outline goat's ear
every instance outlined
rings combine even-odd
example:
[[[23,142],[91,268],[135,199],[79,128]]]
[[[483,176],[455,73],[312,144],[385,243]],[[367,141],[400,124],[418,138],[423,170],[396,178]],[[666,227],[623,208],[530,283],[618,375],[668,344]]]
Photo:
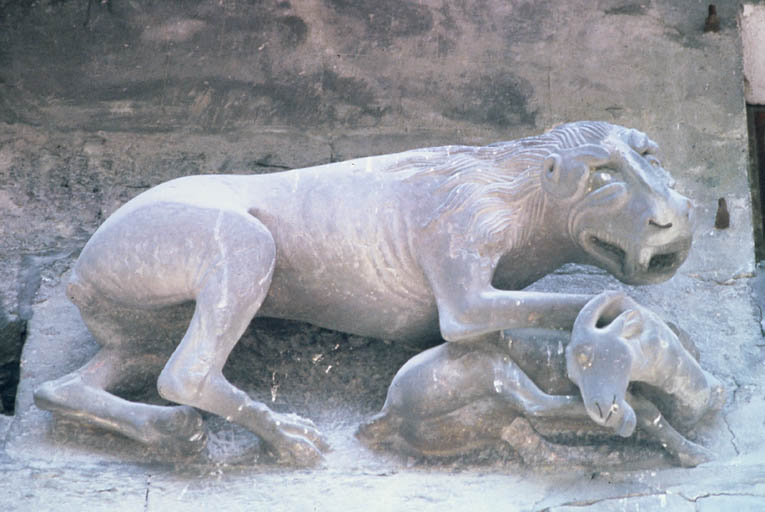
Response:
[[[639,311],[635,309],[630,309],[620,314],[608,327],[616,336],[628,339],[638,335],[642,331],[643,325]]]

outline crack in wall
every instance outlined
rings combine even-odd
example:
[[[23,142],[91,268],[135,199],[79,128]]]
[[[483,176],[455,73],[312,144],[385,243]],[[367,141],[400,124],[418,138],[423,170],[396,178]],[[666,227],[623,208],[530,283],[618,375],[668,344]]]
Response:
[[[151,479],[152,475],[151,474],[147,474],[146,481],[146,488],[144,502],[144,512],[148,512],[149,510],[149,500],[151,485]]]
[[[721,417],[726,426],[728,431],[731,436],[730,442],[734,449],[737,456],[740,455],[740,451],[737,445],[737,440],[736,435],[729,423],[726,414],[722,414]]]
[[[256,161],[252,163],[255,167],[271,169],[286,170],[292,170],[293,168],[289,166],[278,164],[271,163],[267,160],[262,161]]]
[[[712,283],[723,286],[730,286],[735,284],[741,280],[748,280],[756,277],[756,273],[747,271],[738,273],[726,279],[719,279],[704,276],[703,274],[711,271],[701,271],[703,272],[684,273],[685,276],[698,281],[706,283]]]
[[[616,501],[625,501],[634,498],[654,497],[665,498],[669,494],[664,492],[650,492],[646,493],[639,493],[627,494],[623,496],[614,497],[614,496],[604,498],[587,500],[574,500],[540,510],[539,512],[548,512],[553,511],[557,508],[562,507],[589,507],[594,505]]]
[[[714,492],[710,493],[706,493],[693,497],[686,496],[682,493],[678,493],[677,495],[688,501],[693,503],[697,503],[701,500],[714,497],[744,497],[761,498],[765,498],[765,495],[761,494],[738,492]]]
[[[334,145],[334,141],[330,139],[330,140],[326,141],[330,151],[330,158],[329,163],[334,163],[338,161],[337,159],[336,150]]]
[[[755,299],[754,303],[757,313],[757,317],[756,319],[758,322],[760,330],[760,334],[765,337],[765,329],[763,329],[763,310],[759,303]],[[759,347],[765,346],[760,344],[755,345]]]
[[[730,441],[734,449],[737,456],[741,454],[737,444],[737,438],[735,433],[729,423],[728,418],[728,414],[724,412],[721,412],[720,416],[725,424],[728,431],[731,437]],[[732,396],[731,407],[735,406],[737,399],[737,394],[741,387],[741,383],[737,380],[735,376],[729,374],[729,378],[733,381],[735,387],[732,392]]]
[[[674,493],[668,492],[658,492],[627,494],[623,496],[586,500],[575,500],[556,505],[539,510],[538,512],[550,512],[560,507],[579,507],[583,508],[605,503],[614,502],[621,502],[624,506],[628,500],[638,498],[655,497],[660,500],[665,499],[670,496],[677,496],[687,501],[687,502],[696,504],[702,500],[715,497],[742,497],[765,498],[765,495],[742,492],[730,492],[722,491],[705,493],[695,496],[686,495],[681,492]],[[533,510],[538,510],[535,503]]]
[[[581,482],[577,481],[574,481],[569,484],[559,491],[561,495],[565,495],[569,493],[573,488],[581,485]],[[549,499],[549,496],[544,496],[533,504],[530,510],[536,511],[541,504]],[[550,507],[545,507],[547,508],[541,510],[549,510]]]

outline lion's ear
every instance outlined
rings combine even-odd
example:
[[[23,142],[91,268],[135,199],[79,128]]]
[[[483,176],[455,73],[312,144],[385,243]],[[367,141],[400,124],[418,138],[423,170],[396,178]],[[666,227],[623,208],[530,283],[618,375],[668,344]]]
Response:
[[[549,194],[559,199],[564,199],[572,196],[577,192],[580,180],[587,169],[584,165],[577,163],[573,166],[559,154],[554,153],[548,156],[542,164],[542,172],[541,179],[544,190]]]
[[[562,159],[560,155],[556,154],[550,154],[545,160],[542,165],[542,182],[545,189],[548,193],[554,193],[560,183],[561,176]]]
[[[559,199],[573,197],[578,191],[589,173],[590,168],[594,168],[605,165],[610,162],[611,156],[607,150],[597,145],[591,144],[585,144],[576,148],[564,150],[560,153],[553,153],[546,158],[542,165],[542,173],[541,178],[543,187],[546,192]]]

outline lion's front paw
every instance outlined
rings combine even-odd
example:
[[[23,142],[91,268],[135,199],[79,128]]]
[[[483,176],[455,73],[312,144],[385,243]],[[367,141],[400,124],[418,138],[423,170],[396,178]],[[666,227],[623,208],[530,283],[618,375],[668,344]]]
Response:
[[[276,443],[269,443],[268,448],[274,455],[278,463],[286,465],[302,467],[314,467],[320,465],[323,461],[323,454],[312,442],[302,437],[286,434]]]

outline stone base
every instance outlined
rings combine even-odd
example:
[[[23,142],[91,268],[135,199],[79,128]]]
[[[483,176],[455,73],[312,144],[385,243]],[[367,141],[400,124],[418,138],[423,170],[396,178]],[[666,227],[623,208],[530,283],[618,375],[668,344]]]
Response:
[[[734,507],[744,511],[765,508],[765,452],[760,448],[761,426],[765,420],[765,396],[754,375],[740,375],[724,414],[705,423],[688,435],[719,453],[720,459],[693,469],[672,468],[660,451],[631,441],[594,450],[604,464],[584,464],[580,466],[553,464],[524,465],[510,449],[479,451],[464,457],[422,460],[370,452],[352,436],[360,419],[380,409],[390,380],[398,368],[422,347],[355,337],[300,324],[270,320],[255,321],[231,357],[225,371],[232,381],[277,410],[292,411],[313,418],[334,447],[320,469],[292,470],[275,466],[263,456],[256,436],[218,417],[205,416],[210,440],[205,453],[191,458],[154,452],[126,438],[52,415],[33,406],[31,392],[38,384],[71,371],[88,359],[97,348],[76,311],[63,293],[66,274],[61,281],[42,288],[30,322],[15,417],[1,417],[0,433],[5,433],[4,451],[0,452],[0,471],[7,491],[0,498],[3,510],[121,509],[126,510],[208,510],[213,507],[284,510],[329,510],[379,505],[380,509],[491,507],[525,510],[589,510],[634,509],[711,510]],[[540,283],[540,287],[564,286],[575,289],[583,275],[562,273]],[[589,287],[610,285],[605,275],[585,275]],[[702,360],[710,347],[702,343]]]

